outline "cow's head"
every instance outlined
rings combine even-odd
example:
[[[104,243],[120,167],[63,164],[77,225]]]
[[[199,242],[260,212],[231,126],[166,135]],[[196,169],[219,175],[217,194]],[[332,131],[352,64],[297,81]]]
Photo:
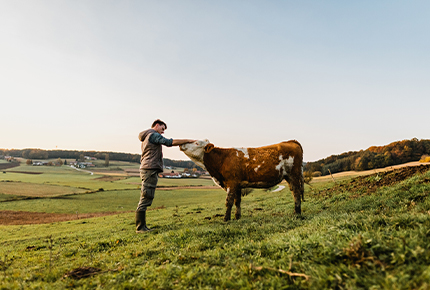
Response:
[[[203,168],[205,168],[204,164],[203,163],[203,159],[205,151],[205,147],[209,144],[212,144],[206,139],[204,140],[198,140],[194,142],[180,145],[180,150],[186,154],[189,158],[199,166]]]

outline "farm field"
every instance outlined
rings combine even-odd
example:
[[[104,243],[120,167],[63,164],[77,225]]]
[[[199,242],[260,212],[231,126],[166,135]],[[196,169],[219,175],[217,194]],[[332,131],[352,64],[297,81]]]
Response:
[[[77,212],[86,213],[94,212],[134,210],[139,198],[141,181],[139,177],[128,177],[125,171],[120,171],[125,167],[136,166],[130,163],[114,161],[115,170],[123,173],[113,175],[99,174],[95,173],[91,175],[89,170],[77,170],[68,166],[35,166],[23,165],[5,170],[0,175],[0,201],[15,201],[11,202],[0,203],[0,210],[17,210],[54,213],[73,213]],[[210,179],[170,179],[160,178],[157,202],[161,202],[160,207],[172,196],[183,195],[181,190],[164,192],[166,189],[181,188],[185,190],[186,195],[194,189],[201,187],[212,189],[201,194],[203,196],[210,194],[219,190]],[[181,198],[180,203],[184,203],[187,198]]]
[[[210,180],[193,180],[194,184],[187,184],[186,180],[163,180],[165,189],[158,188],[152,209],[148,213],[148,222],[153,232],[138,235],[134,233],[134,212],[140,193],[134,177],[114,180],[72,170],[70,184],[65,177],[59,185],[55,181],[55,171],[31,177],[34,184],[64,186],[78,183],[81,176],[87,192],[60,196],[0,202],[0,211],[19,210],[74,215],[78,211],[79,219],[27,225],[0,225],[1,286],[7,289],[30,288],[59,289],[67,288],[90,289],[152,289],[385,289],[430,289],[430,198],[430,165],[396,170],[341,180],[311,183],[312,187],[306,186],[305,196],[300,217],[293,215],[293,200],[287,187],[277,192],[257,190],[242,198],[242,219],[223,223],[225,193],[220,188],[208,188]],[[24,177],[20,175],[13,182],[24,183]],[[6,180],[15,173],[8,173],[1,177]],[[120,188],[126,185],[132,188]]]
[[[67,187],[55,185],[47,185],[30,183],[20,182],[2,182],[0,185],[0,193],[8,195],[15,195],[31,197],[39,197],[58,196],[71,194],[76,193],[84,193],[85,190],[73,187]]]

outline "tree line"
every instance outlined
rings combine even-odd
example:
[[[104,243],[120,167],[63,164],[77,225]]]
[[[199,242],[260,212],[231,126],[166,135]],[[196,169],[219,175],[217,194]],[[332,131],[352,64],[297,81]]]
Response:
[[[420,160],[423,155],[430,154],[430,140],[413,138],[414,139],[394,142],[384,146],[372,146],[365,150],[345,152],[339,155],[332,155],[326,158],[313,162],[307,162],[303,169],[308,172],[319,173],[323,175],[345,171],[359,171],[375,169]]]
[[[96,151],[89,151],[67,150],[52,150],[34,149],[30,148],[28,149],[0,149],[0,155],[7,156],[17,157],[21,157],[27,159],[73,159],[78,160],[84,156],[94,157],[98,159],[105,159],[106,157],[110,160],[131,162],[140,163],[140,155],[136,154],[116,152]],[[186,168],[195,168],[197,167],[193,161],[183,160],[173,160],[165,158],[163,160],[165,166],[181,167]]]

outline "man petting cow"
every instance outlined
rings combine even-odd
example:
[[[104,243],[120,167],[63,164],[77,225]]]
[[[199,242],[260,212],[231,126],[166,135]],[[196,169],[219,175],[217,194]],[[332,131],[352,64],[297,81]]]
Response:
[[[158,180],[158,174],[163,171],[163,162],[162,145],[169,147],[182,145],[188,143],[194,142],[196,140],[188,139],[168,139],[163,137],[162,135],[167,128],[166,123],[158,119],[153,122],[153,123],[150,129],[140,132],[138,137],[141,142],[141,148],[142,152],[140,170],[140,175],[142,182],[141,195],[135,215],[136,227],[136,233],[145,233],[152,230],[146,226],[146,213],[147,207],[151,206],[155,195],[155,191]]]
[[[226,212],[223,221],[230,221],[233,203],[236,207],[235,219],[239,219],[241,215],[241,191],[245,188],[270,188],[284,180],[287,181],[294,198],[296,214],[301,214],[301,201],[304,197],[303,158],[303,149],[299,142],[294,140],[257,148],[222,148],[216,147],[207,140],[202,141],[189,139],[166,139],[162,135],[168,126],[162,121],[158,119],[153,122],[151,129],[143,131],[139,134],[142,150],[140,172],[142,182],[141,195],[136,212],[136,233],[144,233],[152,230],[146,226],[146,211],[153,201],[159,173],[163,171],[162,146],[180,146],[180,150],[184,152],[189,158],[199,166],[207,170],[215,182],[227,192],[226,203]]]

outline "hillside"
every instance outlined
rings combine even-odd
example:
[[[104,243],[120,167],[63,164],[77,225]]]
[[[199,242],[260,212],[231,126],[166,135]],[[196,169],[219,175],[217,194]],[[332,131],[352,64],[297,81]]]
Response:
[[[30,288],[57,289],[73,288],[82,289],[356,289],[428,289],[430,278],[430,246],[428,242],[430,223],[430,166],[415,166],[337,182],[315,183],[312,188],[306,186],[305,201],[302,205],[302,216],[298,217],[293,214],[293,200],[287,188],[276,193],[257,189],[242,199],[242,218],[225,223],[222,219],[225,194],[221,189],[207,189],[158,191],[158,203],[164,195],[165,201],[148,212],[149,224],[156,231],[142,235],[134,234],[134,213],[118,213],[114,215],[45,224],[19,225],[1,225],[0,247],[2,287],[6,289]],[[34,212],[47,207],[57,214],[71,209],[62,203],[69,201],[81,206],[81,210],[100,210],[100,202],[108,210],[115,210],[128,193],[139,195],[138,188],[117,193],[108,191],[46,199],[22,200],[2,203],[6,212],[16,203],[16,207]],[[93,182],[102,182],[75,172],[76,178],[84,177]],[[112,183],[115,188],[123,184],[121,179]],[[9,181],[17,174],[7,172]],[[205,191],[211,196],[205,200]],[[43,173],[33,178],[43,178]]]
[[[419,161],[423,155],[430,155],[430,140],[422,139],[423,140],[413,139],[394,142],[384,146],[372,146],[365,150],[345,152],[339,155],[333,155],[323,159],[313,162],[308,162],[303,169],[308,172],[319,172],[323,175],[328,175],[329,172],[334,173],[346,171],[361,171],[387,167],[414,161]]]

